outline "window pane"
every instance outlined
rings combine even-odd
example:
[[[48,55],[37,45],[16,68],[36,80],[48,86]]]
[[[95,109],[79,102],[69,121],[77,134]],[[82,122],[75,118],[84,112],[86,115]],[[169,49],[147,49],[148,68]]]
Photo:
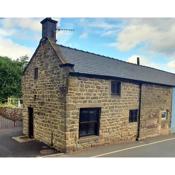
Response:
[[[130,110],[129,113],[129,122],[137,122],[138,110]]]
[[[90,123],[88,129],[88,135],[96,135],[97,134],[96,131],[96,123]]]
[[[88,121],[89,119],[88,115],[89,117],[89,111],[85,110],[81,110],[80,114],[81,118],[80,116],[80,122]]]
[[[99,114],[100,108],[86,108],[88,109],[83,108],[85,109],[80,109],[80,118],[79,133],[80,137],[83,136],[93,135],[97,135],[98,134],[99,126]]]
[[[113,94],[120,95],[121,89],[121,82],[115,81],[111,81],[111,93]]]
[[[98,115],[98,111],[96,110],[90,110],[89,113],[89,121],[97,121]]]
[[[80,124],[79,132],[80,136],[86,136],[88,133],[88,125],[84,123]]]

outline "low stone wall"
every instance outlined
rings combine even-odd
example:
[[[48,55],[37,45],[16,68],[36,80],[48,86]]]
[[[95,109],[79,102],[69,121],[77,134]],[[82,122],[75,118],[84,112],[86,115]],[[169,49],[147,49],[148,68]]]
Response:
[[[4,117],[14,121],[18,121],[22,120],[22,108],[16,108],[4,107],[0,107],[0,115]]]

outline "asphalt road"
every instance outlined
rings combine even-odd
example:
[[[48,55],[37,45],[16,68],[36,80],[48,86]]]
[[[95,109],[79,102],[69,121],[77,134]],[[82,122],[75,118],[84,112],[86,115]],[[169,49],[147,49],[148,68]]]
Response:
[[[86,151],[83,151],[70,154],[56,155],[55,156],[56,157],[175,157],[175,134],[171,134],[173,135],[165,136],[161,136],[153,138],[150,138],[143,141],[131,143],[132,144],[123,144],[113,145],[103,146],[95,148],[92,148]],[[54,156],[53,154],[52,156],[53,158]]]
[[[44,148],[42,147],[47,147],[45,144],[37,141],[32,141],[24,143],[20,143],[12,139],[12,137],[17,136],[21,136],[22,134],[22,128],[20,127],[14,127],[16,128],[6,129],[0,129],[0,157],[33,157],[42,156],[40,153],[40,151]]]

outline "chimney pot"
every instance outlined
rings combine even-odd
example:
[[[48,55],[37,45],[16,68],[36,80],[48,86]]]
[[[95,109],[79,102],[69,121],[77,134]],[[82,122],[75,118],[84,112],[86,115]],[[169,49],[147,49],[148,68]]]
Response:
[[[137,57],[137,65],[140,65],[140,59],[141,58]]]

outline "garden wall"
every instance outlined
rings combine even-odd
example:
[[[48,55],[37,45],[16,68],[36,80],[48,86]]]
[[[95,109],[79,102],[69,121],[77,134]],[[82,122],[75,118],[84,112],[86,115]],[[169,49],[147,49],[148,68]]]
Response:
[[[4,107],[0,107],[0,115],[3,117],[7,118],[11,120],[16,121],[22,120],[22,108],[16,108]]]

